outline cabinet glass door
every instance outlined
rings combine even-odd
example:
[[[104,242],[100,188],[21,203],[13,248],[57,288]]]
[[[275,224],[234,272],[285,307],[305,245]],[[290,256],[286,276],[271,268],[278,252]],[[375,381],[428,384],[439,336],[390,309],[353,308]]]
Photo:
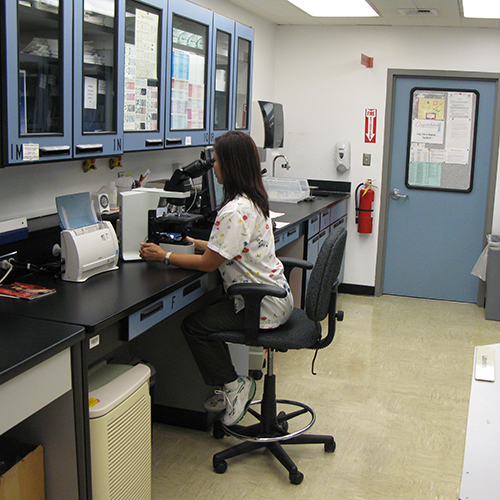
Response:
[[[210,143],[213,143],[214,139],[218,136],[229,130],[231,122],[232,112],[232,68],[233,56],[234,22],[217,14],[214,14],[214,41],[213,45],[214,51],[214,67],[212,73],[212,90],[211,103],[212,109]]]
[[[165,111],[164,94],[165,68],[165,49],[162,45],[165,39],[165,16],[160,1],[150,0],[147,4],[133,0],[126,0],[125,19],[125,33],[124,90],[124,111],[123,120],[125,144],[125,151],[163,148]]]
[[[166,146],[195,145],[209,144],[208,110],[207,99],[210,94],[210,82],[208,78],[208,72],[211,62],[210,41],[212,18],[212,12],[187,2],[171,1],[168,6],[171,11],[171,22],[169,37],[171,47],[169,68],[170,72],[170,111],[167,128]]]
[[[74,120],[75,136],[74,156],[96,156],[122,152],[123,118],[123,74],[118,69],[123,67],[123,45],[118,49],[118,41],[122,39],[123,16],[119,15],[119,0],[83,0],[83,5],[79,8],[75,7],[75,112]]]
[[[251,77],[252,73],[253,29],[239,24],[236,25],[237,46],[236,75],[235,106],[235,118],[234,129],[241,130],[246,132],[250,129]]]
[[[26,161],[44,161],[71,156],[71,45],[72,41],[70,28],[72,15],[71,3],[60,0],[44,0],[36,1],[16,0],[5,2],[6,32],[7,102],[6,106],[8,137],[6,156],[7,163],[16,163]]]

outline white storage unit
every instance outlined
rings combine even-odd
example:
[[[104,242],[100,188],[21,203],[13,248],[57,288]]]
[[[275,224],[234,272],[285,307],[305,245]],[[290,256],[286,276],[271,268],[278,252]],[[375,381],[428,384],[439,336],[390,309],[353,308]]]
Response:
[[[94,500],[151,500],[151,401],[149,389],[150,368],[142,363],[134,366],[103,364],[89,374],[89,405],[91,452],[92,486]]]

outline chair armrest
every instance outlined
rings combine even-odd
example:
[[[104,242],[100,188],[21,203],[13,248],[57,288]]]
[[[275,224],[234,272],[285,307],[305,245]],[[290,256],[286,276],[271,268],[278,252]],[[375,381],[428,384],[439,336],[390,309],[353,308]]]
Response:
[[[244,314],[245,316],[245,336],[247,345],[259,345],[257,339],[260,326],[260,307],[262,299],[266,296],[272,296],[280,298],[284,298],[287,294],[286,290],[276,285],[249,283],[236,283],[227,288],[227,292],[229,296],[241,295],[245,302]]]
[[[285,276],[288,282],[289,281],[290,275],[292,270],[297,267],[304,270],[309,270],[313,268],[313,264],[307,261],[301,259],[290,257],[278,257],[282,263],[285,269]]]

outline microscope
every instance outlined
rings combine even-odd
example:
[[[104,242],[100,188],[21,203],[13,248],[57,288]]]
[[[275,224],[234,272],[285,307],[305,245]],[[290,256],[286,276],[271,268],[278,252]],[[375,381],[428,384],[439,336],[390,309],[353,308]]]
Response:
[[[191,180],[201,176],[212,168],[214,163],[213,147],[206,147],[201,153],[199,159],[175,171],[170,179],[166,181],[163,189],[153,188],[139,188],[126,192],[121,193],[121,255],[123,260],[140,260],[139,247],[141,241],[153,242],[161,246],[164,250],[179,253],[194,253],[194,245],[186,240],[187,231],[193,223],[203,219],[203,215],[186,212],[186,206],[191,194]]]
[[[188,198],[171,197],[167,196],[164,200],[171,209],[167,211],[162,207],[148,211],[148,241],[158,244],[167,251],[184,253],[185,247],[193,246],[186,239],[187,229],[195,222],[203,219],[203,215],[185,212],[185,207]],[[182,168],[176,170],[170,180],[165,181],[164,191],[172,193],[191,193],[191,179],[199,177],[212,168],[214,163],[213,147],[207,147],[201,153],[199,159]]]

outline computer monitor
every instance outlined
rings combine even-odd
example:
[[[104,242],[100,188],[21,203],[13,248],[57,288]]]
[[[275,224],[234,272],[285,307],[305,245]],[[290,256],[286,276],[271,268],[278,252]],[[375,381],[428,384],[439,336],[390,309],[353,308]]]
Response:
[[[215,175],[213,168],[211,168],[204,176],[206,190],[207,192],[207,199],[209,207],[211,213],[216,212],[221,206],[224,200],[224,196],[223,187],[218,181]]]

